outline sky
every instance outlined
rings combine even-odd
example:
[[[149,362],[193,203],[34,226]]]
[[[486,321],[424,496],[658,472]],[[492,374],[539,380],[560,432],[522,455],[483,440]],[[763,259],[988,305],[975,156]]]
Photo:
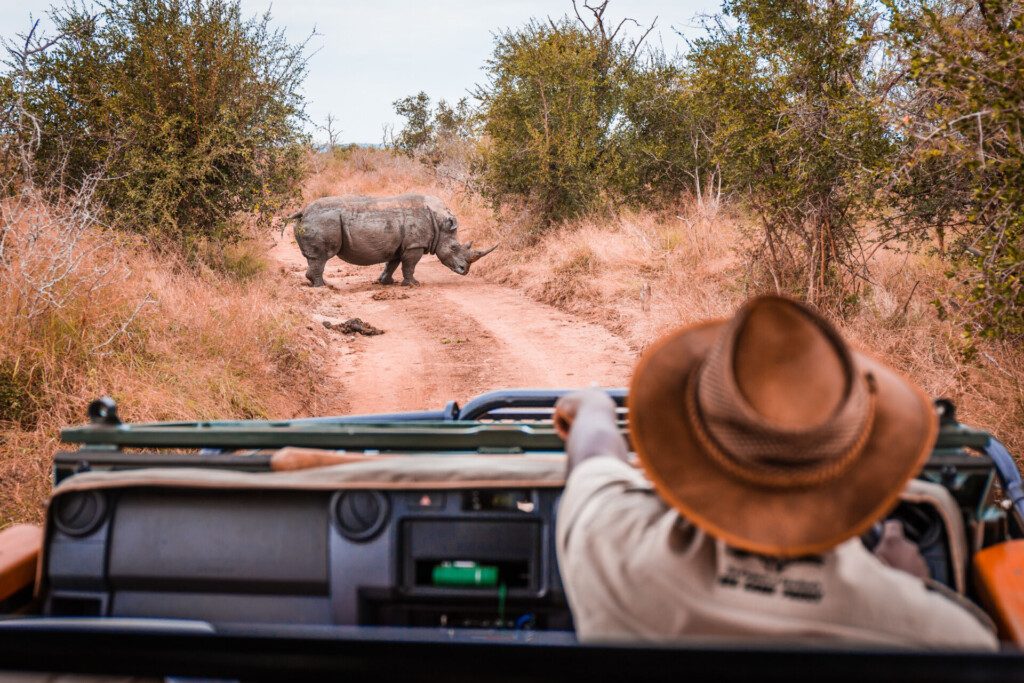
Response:
[[[310,42],[311,57],[304,89],[311,132],[322,141],[324,135],[315,129],[332,113],[341,129],[341,142],[381,143],[385,124],[399,125],[402,120],[393,113],[392,101],[423,90],[434,99],[459,100],[485,79],[482,67],[494,48],[493,32],[521,25],[531,18],[558,17],[573,10],[569,0],[420,0],[276,0],[241,0],[244,11],[255,16],[270,9],[274,25],[284,28],[290,41],[299,43],[316,30]],[[717,12],[720,0],[611,0],[607,13],[613,21],[630,16],[646,26],[657,17],[657,25],[648,40],[671,53],[683,47],[685,41],[677,33],[692,37],[700,33],[695,16]],[[6,38],[29,27],[29,16],[43,17],[53,0],[0,0],[0,35]]]

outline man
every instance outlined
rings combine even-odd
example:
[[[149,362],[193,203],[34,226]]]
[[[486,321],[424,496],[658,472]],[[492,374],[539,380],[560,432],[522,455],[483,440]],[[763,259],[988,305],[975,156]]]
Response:
[[[904,485],[922,468],[936,438],[937,420],[930,400],[921,390],[882,363],[848,348],[832,326],[808,307],[777,296],[751,299],[731,320],[699,323],[672,332],[644,352],[629,388],[630,432],[642,471],[629,464],[628,449],[617,429],[614,403],[602,392],[595,390],[567,395],[556,407],[555,425],[567,440],[568,478],[559,511],[557,535],[559,564],[579,635],[583,640],[670,639],[688,635],[743,637],[815,638],[899,646],[995,649],[997,642],[988,619],[967,601],[924,580],[927,570],[916,548],[904,538],[898,522],[887,522],[875,555],[858,537],[892,510]]]

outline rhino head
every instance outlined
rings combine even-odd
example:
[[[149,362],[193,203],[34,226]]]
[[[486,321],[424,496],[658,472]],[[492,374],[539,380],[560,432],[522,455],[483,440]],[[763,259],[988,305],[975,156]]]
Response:
[[[462,244],[458,241],[457,232],[457,220],[450,215],[443,218],[441,222],[441,231],[436,250],[436,255],[443,264],[456,273],[462,275],[468,274],[471,264],[494,250],[497,245],[485,250],[473,249],[472,241]]]

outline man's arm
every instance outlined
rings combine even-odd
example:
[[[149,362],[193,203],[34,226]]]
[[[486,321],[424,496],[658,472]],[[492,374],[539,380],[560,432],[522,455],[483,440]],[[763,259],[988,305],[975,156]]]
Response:
[[[561,398],[555,406],[554,424],[560,436],[566,441],[567,475],[579,464],[589,458],[597,456],[612,456],[628,462],[628,448],[618,429],[615,403],[605,392],[598,389],[588,389],[569,394]]]

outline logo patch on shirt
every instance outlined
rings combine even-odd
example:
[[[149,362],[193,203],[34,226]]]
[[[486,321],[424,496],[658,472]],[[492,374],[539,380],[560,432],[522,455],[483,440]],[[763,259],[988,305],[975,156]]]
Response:
[[[717,582],[724,587],[733,587],[752,593],[764,595],[781,595],[783,598],[807,602],[820,602],[824,596],[821,582],[805,576],[797,577],[783,575],[791,568],[795,569],[801,565],[808,565],[815,569],[822,567],[825,561],[819,556],[812,556],[788,559],[769,557],[732,549],[727,549],[727,555],[729,563],[723,572],[717,576]],[[797,575],[807,573],[796,570]]]

